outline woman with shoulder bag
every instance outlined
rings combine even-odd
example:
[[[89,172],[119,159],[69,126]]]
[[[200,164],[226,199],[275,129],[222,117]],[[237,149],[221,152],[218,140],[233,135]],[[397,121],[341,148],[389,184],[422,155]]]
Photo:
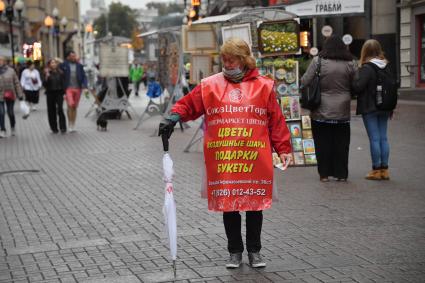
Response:
[[[50,127],[53,133],[58,133],[58,125],[57,121],[59,120],[59,128],[62,134],[66,132],[66,122],[65,115],[63,109],[63,105],[65,90],[64,86],[65,82],[65,77],[63,71],[58,67],[58,63],[55,59],[51,59],[48,63],[43,84],[46,90],[48,119]]]
[[[23,92],[17,75],[15,71],[10,67],[6,63],[5,57],[0,56],[0,138],[6,137],[5,118],[5,108],[7,109],[7,113],[10,121],[11,129],[11,135],[14,136],[15,134],[15,126],[16,122],[14,112],[14,105],[17,96],[21,101],[23,98]]]
[[[322,50],[319,54],[321,66],[320,77],[321,101],[320,105],[315,109],[311,111],[312,129],[318,164],[318,173],[322,182],[328,182],[330,176],[334,177],[339,181],[346,181],[348,176],[348,162],[350,138],[350,120],[351,82],[354,76],[356,69],[352,56],[340,38],[336,36],[331,36],[325,42]],[[319,59],[317,57],[313,59],[306,72],[301,79],[301,85],[308,86],[313,81],[318,64]]]
[[[42,84],[39,71],[35,67],[34,62],[30,61],[27,64],[27,68],[22,72],[21,79],[21,84],[24,91],[26,100],[29,104],[31,110],[33,111],[37,110],[35,105],[39,103],[39,91],[42,86]]]
[[[387,137],[387,127],[388,121],[393,111],[385,111],[377,109],[376,102],[377,76],[375,68],[384,69],[388,66],[388,62],[384,56],[380,43],[373,39],[365,41],[361,51],[360,65],[361,67],[355,77],[353,84],[353,89],[357,94],[357,114],[361,114],[369,138],[372,163],[372,170],[364,177],[369,180],[389,180],[388,164],[389,156],[389,145]]]

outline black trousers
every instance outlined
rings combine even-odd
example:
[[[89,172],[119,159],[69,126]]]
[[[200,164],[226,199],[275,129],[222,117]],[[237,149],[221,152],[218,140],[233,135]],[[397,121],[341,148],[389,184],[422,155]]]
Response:
[[[39,91],[24,90],[25,98],[26,101],[30,103],[37,104],[38,104],[39,100]]]
[[[226,234],[228,241],[228,251],[231,253],[243,253],[244,248],[241,231],[241,217],[240,212],[237,211],[233,212],[223,212],[223,220]],[[262,227],[263,217],[262,211],[246,211],[246,248],[248,252],[259,252],[261,248],[261,231]]]
[[[5,122],[5,112],[6,110],[10,121],[11,128],[14,128],[16,123],[15,117],[14,110],[15,101],[0,101],[0,130],[2,131],[6,131]]]
[[[133,82],[134,86],[135,93],[136,97],[138,94],[141,81],[139,80],[140,81]]]
[[[62,132],[66,131],[66,122],[64,113],[63,108],[63,98],[64,92],[62,91],[51,91],[47,93],[46,92],[47,97],[46,102],[47,100],[47,105],[48,119],[50,127],[53,132],[57,132],[58,130],[58,125],[57,121],[59,120],[59,127]]]
[[[336,178],[346,179],[348,176],[348,163],[350,139],[350,123],[341,123],[335,124],[319,122],[312,120],[312,129],[315,146],[318,165],[318,172],[321,178],[332,176]]]

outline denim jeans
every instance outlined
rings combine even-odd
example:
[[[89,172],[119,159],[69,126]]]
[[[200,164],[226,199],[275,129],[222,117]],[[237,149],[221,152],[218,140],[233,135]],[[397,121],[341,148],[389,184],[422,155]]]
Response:
[[[15,126],[14,104],[16,102],[12,101],[0,101],[0,129],[1,131],[5,131],[6,130],[5,125],[5,106],[6,106],[9,119],[10,120],[11,128],[14,128]]]
[[[388,167],[389,153],[389,145],[387,137],[387,128],[390,112],[374,112],[373,113],[363,114],[363,121],[369,138],[370,144],[370,149],[372,161],[373,168],[376,169],[382,167]]]

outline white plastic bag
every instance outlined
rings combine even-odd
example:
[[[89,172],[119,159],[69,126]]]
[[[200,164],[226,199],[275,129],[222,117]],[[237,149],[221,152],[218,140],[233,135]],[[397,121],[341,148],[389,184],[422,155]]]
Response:
[[[23,115],[23,119],[29,118],[28,117],[30,112],[30,108],[29,107],[24,101],[20,101],[20,110]]]

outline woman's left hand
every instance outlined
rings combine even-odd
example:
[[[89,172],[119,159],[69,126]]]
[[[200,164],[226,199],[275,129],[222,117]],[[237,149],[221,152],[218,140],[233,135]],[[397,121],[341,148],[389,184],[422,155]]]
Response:
[[[282,170],[288,169],[286,168],[288,167],[292,160],[292,154],[290,153],[284,153],[280,155],[280,159],[282,160],[283,166]]]

